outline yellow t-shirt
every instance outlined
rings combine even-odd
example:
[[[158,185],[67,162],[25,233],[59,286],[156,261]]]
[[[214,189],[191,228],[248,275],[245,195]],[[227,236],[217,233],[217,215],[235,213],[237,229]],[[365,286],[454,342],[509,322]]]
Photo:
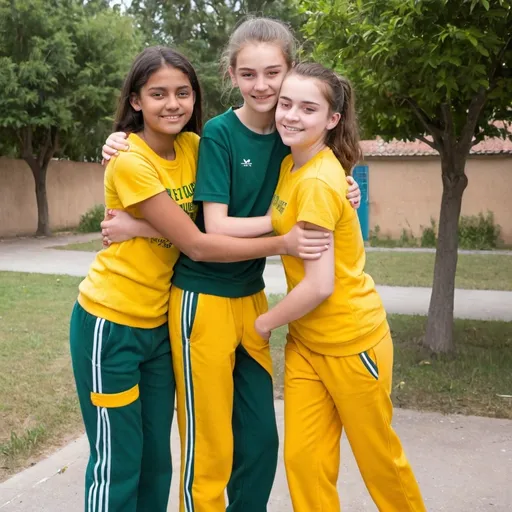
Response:
[[[164,324],[167,319],[170,283],[174,265],[179,255],[179,250],[164,238],[135,238],[121,243],[113,244],[108,248],[99,252],[91,266],[88,275],[80,285],[79,303],[91,314],[114,322],[133,327],[152,328]],[[108,164],[105,173],[105,203],[107,208],[123,209],[135,217],[142,218],[137,203],[166,191],[194,221],[198,207],[192,202],[196,177],[199,136],[193,133],[187,132],[178,135],[174,143],[176,159],[171,161],[159,157],[141,138],[134,134],[129,135],[130,150],[121,153]]]
[[[348,187],[343,168],[330,149],[324,149],[302,167],[292,172],[293,166],[292,155],[287,156],[282,163],[279,180],[272,204],[272,222],[274,230],[279,234],[286,234],[297,222],[304,221],[317,225],[334,232],[335,268],[335,286],[332,295],[311,312],[288,326],[290,334],[314,351],[325,355],[344,356],[360,353],[376,345],[389,331],[384,308],[371,277],[364,273],[365,259],[364,245],[357,214],[345,197]],[[282,256],[289,292],[305,277],[303,260],[290,256]]]

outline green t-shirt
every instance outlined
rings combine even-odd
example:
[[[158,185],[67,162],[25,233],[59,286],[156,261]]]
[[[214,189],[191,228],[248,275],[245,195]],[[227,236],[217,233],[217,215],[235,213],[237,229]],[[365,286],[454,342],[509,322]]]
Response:
[[[256,217],[265,215],[268,210],[277,184],[281,162],[290,150],[283,144],[277,132],[265,135],[257,134],[246,127],[238,118],[232,109],[212,119],[205,125],[199,148],[199,158],[194,200],[200,203],[196,222],[200,230],[205,232],[202,201],[228,204],[228,215],[232,217]],[[241,297],[251,295],[264,289],[263,273],[266,259],[262,259],[233,263],[217,263],[195,262],[182,253],[175,266],[172,283],[182,289],[195,292],[225,297]]]

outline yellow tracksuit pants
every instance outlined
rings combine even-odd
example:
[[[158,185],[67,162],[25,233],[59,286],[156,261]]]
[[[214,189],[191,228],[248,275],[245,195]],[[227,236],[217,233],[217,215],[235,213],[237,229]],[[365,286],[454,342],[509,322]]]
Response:
[[[361,354],[344,357],[327,356],[312,352],[305,345],[289,336],[285,354],[285,464],[294,512],[340,512],[340,503],[336,486],[340,462],[340,437],[344,429],[367,488],[379,510],[383,512],[418,512],[426,510],[416,480],[407,460],[399,439],[391,426],[392,414],[391,391],[393,356],[392,338],[390,333],[373,348]]]
[[[225,495],[226,488],[229,501],[228,512],[265,512],[277,465],[278,438],[273,400],[272,371],[269,343],[258,335],[254,328],[255,319],[269,308],[264,292],[241,298],[227,298],[185,291],[173,286],[171,290],[169,321],[177,399],[177,412],[181,441],[180,512],[226,512]]]

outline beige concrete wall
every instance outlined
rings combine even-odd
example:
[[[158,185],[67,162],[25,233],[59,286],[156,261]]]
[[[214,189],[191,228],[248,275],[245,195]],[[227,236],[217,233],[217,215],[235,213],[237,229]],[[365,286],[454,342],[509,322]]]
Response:
[[[417,236],[421,236],[421,226],[429,226],[431,216],[438,221],[441,202],[442,186],[439,158],[428,157],[394,158],[382,157],[376,158],[368,157],[365,163],[369,166],[370,229],[374,229],[376,225],[380,226],[382,235],[389,235],[393,238],[399,238],[403,228],[410,230]],[[468,186],[463,196],[462,215],[472,215],[489,210],[494,213],[495,221],[502,229],[502,237],[507,244],[512,243],[512,156],[476,156],[469,159],[467,163]]]
[[[442,188],[439,159],[431,157],[396,158],[367,158],[365,163],[369,166],[370,212],[370,229],[380,226],[382,235],[398,238],[403,228],[410,229],[417,236],[421,235],[421,226],[430,226],[430,216],[438,220]],[[77,225],[81,214],[92,206],[103,202],[103,169],[99,164],[81,163],[65,161],[52,161],[48,173],[47,183],[51,229],[73,227]],[[502,228],[502,236],[506,243],[512,244],[512,156],[471,157],[467,162],[468,186],[464,194],[462,213],[468,215],[490,210],[494,212],[496,221]],[[37,212],[33,180],[30,170],[24,161],[0,158],[0,236],[35,233],[37,225]]]
[[[96,204],[103,203],[103,167],[98,164],[54,160],[50,164],[47,177],[47,188],[51,229],[67,228],[77,226],[81,215],[88,209]],[[34,181],[28,165],[22,160],[7,159],[2,157],[0,161],[0,236],[7,236],[27,234],[33,234],[37,228],[37,210]]]

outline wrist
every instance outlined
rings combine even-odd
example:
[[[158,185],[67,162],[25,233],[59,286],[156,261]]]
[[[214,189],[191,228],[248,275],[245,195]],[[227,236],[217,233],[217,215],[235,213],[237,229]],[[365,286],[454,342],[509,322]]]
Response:
[[[257,325],[258,329],[262,331],[269,332],[272,330],[268,322],[268,312],[259,316],[257,320]]]
[[[290,253],[287,236],[287,234],[277,237],[275,237],[275,239],[280,241],[277,254],[280,255],[289,255]]]

